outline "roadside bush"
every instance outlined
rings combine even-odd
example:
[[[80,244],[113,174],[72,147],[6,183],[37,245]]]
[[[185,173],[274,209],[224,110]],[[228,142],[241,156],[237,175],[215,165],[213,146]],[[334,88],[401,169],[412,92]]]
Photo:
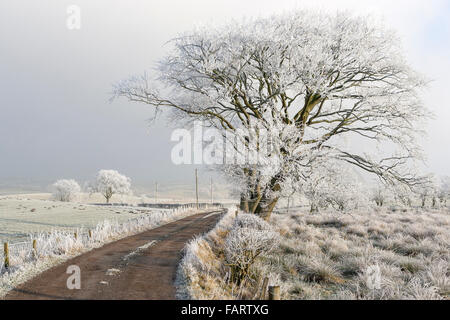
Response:
[[[274,231],[268,223],[255,215],[245,214],[240,214],[235,220],[231,230],[225,240],[225,258],[227,263],[231,269],[231,280],[239,285],[248,275],[250,268],[254,263],[257,257],[263,254],[268,253],[277,247],[279,242],[279,234]]]
[[[253,214],[247,214],[241,213],[235,218],[233,222],[232,229],[245,228],[263,231],[263,230],[272,231],[272,228],[270,224],[264,220]]]

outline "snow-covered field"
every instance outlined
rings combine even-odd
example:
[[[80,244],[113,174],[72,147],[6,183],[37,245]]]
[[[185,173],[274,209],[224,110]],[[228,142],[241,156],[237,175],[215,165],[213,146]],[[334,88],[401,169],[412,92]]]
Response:
[[[114,195],[111,200],[112,206],[104,206],[105,200],[100,194],[89,195],[85,193],[79,194],[75,202],[67,202],[53,201],[51,193],[35,193],[31,194],[4,195],[0,197],[0,242],[15,242],[27,240],[31,234],[56,230],[73,230],[79,228],[92,228],[104,220],[111,220],[122,222],[143,214],[150,214],[156,212],[164,212],[168,209],[161,209],[138,207],[140,203],[155,203],[155,199],[147,195],[137,196],[123,196]],[[196,200],[190,199],[179,200],[165,197],[157,199],[158,203],[192,203]],[[121,204],[128,204],[131,206],[125,206]]]
[[[16,242],[27,239],[29,234],[41,232],[47,232],[55,229],[62,230],[69,230],[83,227],[90,228],[105,220],[114,220],[121,222],[128,220],[139,215],[161,210],[133,207],[111,206],[102,206],[89,204],[87,200],[93,203],[102,203],[101,197],[83,198],[78,202],[66,202],[52,201],[49,194],[30,194],[28,195],[18,195],[0,196],[0,241]],[[127,200],[136,200],[134,199],[124,199]]]

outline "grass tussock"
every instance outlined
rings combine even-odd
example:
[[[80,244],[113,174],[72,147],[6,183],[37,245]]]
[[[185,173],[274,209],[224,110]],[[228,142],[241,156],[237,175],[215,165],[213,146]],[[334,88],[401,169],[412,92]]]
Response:
[[[379,209],[362,212],[353,212],[348,215],[330,213],[312,214],[308,213],[274,214],[270,223],[281,239],[276,249],[261,255],[251,267],[245,280],[238,285],[230,280],[230,271],[225,254],[227,244],[226,239],[233,225],[234,214],[227,214],[212,231],[200,238],[193,240],[186,248],[186,254],[180,266],[178,276],[178,289],[180,298],[202,299],[259,299],[261,292],[261,285],[264,278],[269,277],[269,285],[280,285],[282,299],[433,299],[448,299],[450,294],[450,252],[449,248],[450,238],[449,228],[450,217],[447,209],[423,211],[418,210],[386,211]]]

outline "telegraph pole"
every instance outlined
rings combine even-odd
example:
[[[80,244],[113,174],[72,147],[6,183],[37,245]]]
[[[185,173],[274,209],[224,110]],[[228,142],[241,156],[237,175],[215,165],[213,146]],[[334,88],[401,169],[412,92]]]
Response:
[[[213,185],[212,176],[210,179],[210,192],[211,204],[213,204]]]
[[[158,198],[158,184],[156,181],[155,186],[155,204],[157,202]]]
[[[196,192],[196,205],[197,209],[199,209],[199,205],[198,190],[198,169],[195,169],[195,176]]]

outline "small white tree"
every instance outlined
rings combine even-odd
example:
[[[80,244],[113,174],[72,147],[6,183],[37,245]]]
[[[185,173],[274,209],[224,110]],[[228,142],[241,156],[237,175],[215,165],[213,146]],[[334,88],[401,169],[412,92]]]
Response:
[[[52,185],[53,189],[53,198],[59,201],[68,202],[73,201],[76,197],[78,193],[80,193],[81,189],[79,185],[75,180],[71,179],[70,180],[66,179],[62,179],[57,181]]]
[[[95,180],[92,184],[90,188],[91,193],[96,192],[102,194],[105,198],[108,204],[111,198],[114,194],[131,194],[131,179],[121,174],[115,170],[100,170],[97,175]]]

